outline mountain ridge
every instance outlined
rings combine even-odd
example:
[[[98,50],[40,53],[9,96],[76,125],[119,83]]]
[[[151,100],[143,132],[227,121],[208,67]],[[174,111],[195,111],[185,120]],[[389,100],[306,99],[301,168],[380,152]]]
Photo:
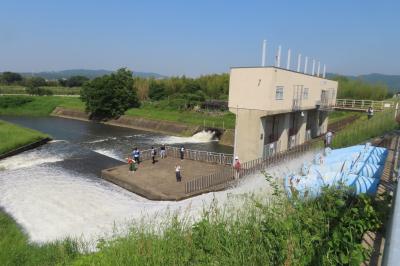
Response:
[[[29,72],[25,72],[19,73],[23,76],[35,76],[44,78],[48,80],[66,79],[72,76],[83,76],[87,77],[91,79],[105,75],[110,74],[115,71],[101,69],[66,69],[68,70],[52,71],[46,71],[27,73]],[[165,78],[166,76],[157,73],[151,72],[145,72],[133,71],[133,76],[138,77],[143,77],[148,78],[152,77],[157,79],[160,78]]]

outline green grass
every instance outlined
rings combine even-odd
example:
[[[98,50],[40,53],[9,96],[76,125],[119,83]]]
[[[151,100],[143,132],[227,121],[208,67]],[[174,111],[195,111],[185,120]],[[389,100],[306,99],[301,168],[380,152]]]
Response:
[[[72,88],[53,86],[44,86],[43,88],[49,89],[54,93],[52,94],[61,95],[79,95],[80,93],[80,87],[72,87]],[[26,94],[26,92],[25,87],[16,85],[0,85],[0,94]]]
[[[4,212],[0,210],[0,265],[6,266],[13,265],[17,266],[24,265],[70,265],[73,259],[79,255],[76,242],[68,240],[42,245],[40,246],[36,244],[30,244],[26,236],[12,218]]]
[[[372,138],[379,136],[381,136],[386,133],[399,127],[395,120],[393,111],[386,111],[384,112],[377,112],[372,119],[368,120],[366,115],[362,116],[350,125],[346,127],[338,133],[334,135],[332,145],[333,148],[339,148],[359,144]]]
[[[2,154],[20,147],[40,140],[49,136],[46,135],[31,129],[25,128],[6,122],[0,120],[0,154]]]
[[[335,111],[330,113],[329,114],[329,123],[331,124],[345,119],[352,116],[357,116],[359,117],[363,115],[359,112],[343,111]]]
[[[134,108],[127,110],[126,115],[131,116],[136,116],[154,120],[158,120],[169,121],[199,126],[216,127],[234,128],[235,124],[235,115],[231,113],[227,112],[215,114],[209,114],[191,111],[184,111],[164,110],[149,106],[145,106],[140,108]],[[79,98],[71,97],[47,96],[29,96],[33,101],[20,106],[16,106],[8,108],[0,108],[0,115],[17,115],[40,116],[44,116],[48,115],[57,107],[62,107],[80,110],[84,111],[85,105]],[[9,97],[27,97],[25,96],[6,96]]]
[[[214,206],[206,210],[201,220],[191,225],[175,216],[168,218],[168,223],[163,223],[163,234],[159,233],[151,225],[133,226],[127,235],[110,240],[103,240],[98,245],[98,252],[77,254],[78,243],[70,240],[42,245],[29,244],[26,237],[8,215],[0,212],[0,265],[156,265],[334,265],[345,264],[358,265],[365,259],[366,251],[360,244],[363,233],[369,230],[376,230],[381,224],[384,216],[376,210],[380,208],[367,196],[354,197],[342,190],[332,190],[322,194],[320,198],[308,200],[289,200],[281,194],[267,202],[247,196],[242,199],[242,209],[223,209]]]
[[[125,114],[130,116],[134,116],[143,117],[148,119],[157,120],[169,121],[187,124],[200,126],[226,128],[231,129],[235,127],[235,115],[229,112],[219,113],[214,115],[210,114],[197,112],[193,111],[179,111],[160,109],[149,106],[145,106],[140,108],[133,108],[128,110]]]
[[[20,106],[16,106],[8,108],[0,108],[0,115],[16,115],[39,116],[44,116],[48,115],[58,106],[62,107],[75,109],[84,110],[84,103],[77,97],[70,97],[48,96],[28,96],[32,98],[32,102]],[[19,96],[6,96],[8,97],[21,97]],[[2,97],[6,97],[4,96],[0,96],[0,102]]]

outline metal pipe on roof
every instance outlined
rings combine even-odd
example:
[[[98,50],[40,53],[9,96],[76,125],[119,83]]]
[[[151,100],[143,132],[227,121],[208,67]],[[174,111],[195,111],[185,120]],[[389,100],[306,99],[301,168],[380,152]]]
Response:
[[[262,55],[262,67],[265,67],[266,61],[266,53],[267,41],[265,40],[263,40]]]
[[[308,61],[308,57],[306,55],[305,59],[304,70],[304,74],[307,74]]]
[[[300,72],[301,56],[301,54],[299,54],[298,57],[297,68],[297,72]]]

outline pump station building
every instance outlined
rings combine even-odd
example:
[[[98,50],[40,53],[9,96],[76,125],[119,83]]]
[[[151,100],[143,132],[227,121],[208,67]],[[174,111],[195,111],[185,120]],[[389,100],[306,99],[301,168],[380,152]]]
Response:
[[[229,110],[236,115],[234,154],[243,162],[267,156],[273,153],[289,149],[306,141],[323,134],[327,131],[328,119],[328,113],[331,108],[335,104],[338,82],[316,76],[270,66],[272,67],[239,67],[231,68],[229,90]]]

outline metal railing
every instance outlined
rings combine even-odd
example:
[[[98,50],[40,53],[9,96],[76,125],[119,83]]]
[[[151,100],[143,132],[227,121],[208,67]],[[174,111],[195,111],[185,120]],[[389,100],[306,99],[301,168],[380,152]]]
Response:
[[[312,129],[308,129],[307,131],[306,129],[305,140],[306,142],[311,140],[312,139],[311,130]]]
[[[378,111],[395,107],[395,103],[391,101],[382,101],[364,100],[344,99],[336,99],[336,103],[335,106],[336,108],[351,109],[367,109],[368,107],[372,107],[373,109]]]
[[[291,160],[298,157],[306,152],[313,150],[317,148],[316,142],[310,142],[300,145],[294,147],[294,148],[281,152],[275,154],[275,155],[265,158],[260,158],[250,161],[243,163],[239,172],[239,179],[244,177],[278,164],[284,161]]]
[[[210,163],[224,165],[231,165],[233,162],[233,154],[228,154],[211,152],[195,150],[185,149],[184,154],[184,158],[186,159],[205,162]],[[176,158],[180,158],[180,147],[166,146],[166,155]],[[151,152],[151,148],[146,150],[140,151],[140,160],[143,161],[152,159]],[[158,147],[155,148],[157,155],[155,156],[160,156],[161,149]]]
[[[280,141],[276,141],[274,142],[269,143],[265,145],[264,146],[263,157],[265,158],[271,156],[275,154],[279,151],[280,151]]]
[[[399,154],[400,150],[400,146],[399,137],[397,137],[397,141],[395,145],[394,161],[393,170],[393,174],[392,178],[398,182],[392,181],[396,184],[394,184],[392,206],[390,216],[388,223],[386,227],[386,239],[384,248],[383,253],[382,265],[390,265],[388,266],[397,265],[400,259],[400,227],[397,225],[400,224],[400,195],[398,181],[400,180],[400,158]]]
[[[278,152],[270,156],[264,158],[260,158],[250,161],[246,162],[241,165],[240,170],[237,170],[233,168],[234,167],[225,169],[220,172],[200,177],[187,181],[185,185],[185,190],[186,194],[202,191],[209,189],[216,186],[220,186],[221,189],[225,188],[230,185],[233,181],[247,176],[275,165],[284,161],[293,159],[303,154],[304,153],[316,148],[316,143],[312,142],[308,142],[310,143],[303,144],[282,152]]]
[[[298,140],[297,134],[296,134],[289,136],[289,149],[290,149],[294,148],[297,144]]]
[[[185,185],[185,193],[187,194],[200,191],[211,187],[214,187],[221,184],[226,184],[231,181],[234,180],[235,170],[232,168],[228,168],[219,172],[204,176],[202,176],[186,182]]]

